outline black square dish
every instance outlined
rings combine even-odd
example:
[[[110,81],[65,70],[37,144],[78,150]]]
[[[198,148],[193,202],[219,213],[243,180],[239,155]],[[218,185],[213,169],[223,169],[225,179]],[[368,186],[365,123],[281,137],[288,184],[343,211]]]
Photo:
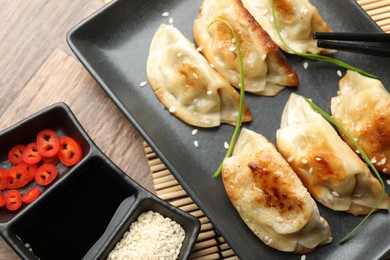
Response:
[[[179,255],[179,259],[187,259],[191,253],[192,245],[196,242],[200,227],[199,220],[194,217],[189,217],[188,214],[174,207],[168,203],[159,199],[154,196],[146,196],[135,203],[133,197],[126,198],[119,207],[116,213],[112,219],[105,233],[101,238],[91,249],[85,257],[85,259],[107,259],[109,254],[123,237],[125,232],[129,231],[131,224],[143,213],[148,211],[157,212],[164,217],[172,220],[179,224],[185,231],[185,235]]]
[[[67,135],[75,139],[80,145],[85,159],[90,155],[93,144],[89,137],[87,136],[77,120],[66,105],[62,103],[58,103],[39,112],[0,132],[0,145],[1,149],[0,158],[0,166],[4,169],[9,169],[12,165],[8,158],[8,152],[13,147],[20,144],[26,145],[35,140],[37,134],[40,130],[47,129],[53,130],[60,136]],[[53,188],[58,185],[58,181],[68,177],[69,173],[73,172],[74,167],[68,167],[58,162],[57,166],[59,174],[58,179],[46,188],[42,188],[43,193],[49,192]],[[24,204],[19,211],[11,212],[2,207],[0,209],[0,224],[4,224],[11,220],[29,207]],[[31,182],[27,187],[21,188],[21,191],[25,191],[35,184]]]
[[[141,211],[154,210],[175,220],[186,229],[186,237],[181,253],[183,257],[188,255],[196,241],[200,226],[199,220],[189,214],[171,206],[143,188],[123,172],[104,155],[87,135],[67,105],[60,103],[47,108],[0,133],[0,144],[2,145],[1,166],[8,167],[7,154],[8,150],[17,144],[32,141],[39,130],[46,128],[52,129],[61,135],[67,135],[72,137],[80,143],[83,151],[83,159],[76,165],[68,167],[58,163],[59,175],[55,181],[46,187],[40,187],[42,194],[30,204],[22,206],[19,210],[10,212],[4,207],[0,207],[0,231],[1,235],[22,259],[95,259],[108,254],[112,241],[118,237],[118,232],[123,231],[121,218],[126,216],[126,221],[133,220]],[[96,253],[96,245],[98,245],[99,256]],[[38,184],[31,182],[30,186]]]

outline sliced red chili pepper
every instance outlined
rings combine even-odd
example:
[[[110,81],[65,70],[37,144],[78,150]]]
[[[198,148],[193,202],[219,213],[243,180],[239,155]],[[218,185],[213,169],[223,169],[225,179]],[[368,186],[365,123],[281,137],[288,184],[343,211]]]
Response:
[[[59,159],[57,155],[55,155],[51,157],[43,157],[42,161],[43,165],[45,163],[56,165],[57,165],[59,161]]]
[[[28,164],[36,164],[42,160],[42,156],[38,151],[36,146],[36,142],[31,142],[33,143],[28,144],[25,149],[22,156],[23,161]]]
[[[6,171],[7,183],[7,188],[10,189],[15,189],[20,188],[24,186],[29,182],[30,178],[30,174],[27,169],[22,163],[11,168]]]
[[[8,210],[14,211],[20,208],[22,204],[22,199],[21,195],[19,191],[12,189],[14,190],[9,190],[5,195],[5,205]]]
[[[0,167],[0,191],[1,191],[8,188],[8,178],[7,171],[4,169]]]
[[[24,149],[25,151],[26,146],[24,145],[17,145],[10,150],[8,154],[8,159],[11,163],[15,165],[21,163],[22,161],[22,157]]]
[[[49,184],[56,178],[58,174],[58,170],[55,165],[49,164],[42,164],[36,171],[35,176],[35,180],[39,185],[44,186],[45,186]]]
[[[3,207],[5,204],[5,198],[2,192],[0,190],[0,207]]]
[[[66,166],[70,166],[74,165],[79,162],[82,158],[82,150],[80,145],[73,138],[66,136],[64,136],[60,138],[60,146],[58,154],[58,156],[61,162]]]
[[[28,183],[34,180],[36,169],[37,171],[38,166],[34,164],[27,164],[23,162],[24,163],[19,164],[20,167],[24,167],[27,171],[29,174],[28,173],[27,183]]]
[[[35,200],[40,194],[41,192],[39,188],[38,187],[34,187],[30,189],[23,195],[22,200],[23,202],[28,204]]]
[[[37,149],[40,154],[45,157],[51,157],[57,154],[57,153],[59,149],[59,138],[55,131],[49,129],[45,129],[40,131],[37,135],[36,142]]]

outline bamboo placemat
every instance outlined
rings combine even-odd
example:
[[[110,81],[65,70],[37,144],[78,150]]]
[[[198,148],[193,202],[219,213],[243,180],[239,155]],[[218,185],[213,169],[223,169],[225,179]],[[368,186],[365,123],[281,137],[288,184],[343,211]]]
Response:
[[[181,187],[174,177],[160,160],[151,148],[144,142],[145,151],[152,174],[154,187],[156,191],[157,196],[186,212],[191,214],[199,219],[201,223],[201,230],[196,244],[190,257],[192,259],[206,259],[204,260],[213,259],[238,259],[225,241],[216,231],[208,219]]]
[[[224,240],[222,236],[219,235],[207,218],[187,194],[169,171],[145,141],[144,144],[145,151],[152,174],[154,187],[156,191],[157,196],[177,207],[197,217],[201,223],[201,231],[190,258],[193,259],[238,259],[234,252]],[[390,33],[390,0],[356,0],[362,7],[385,32]]]

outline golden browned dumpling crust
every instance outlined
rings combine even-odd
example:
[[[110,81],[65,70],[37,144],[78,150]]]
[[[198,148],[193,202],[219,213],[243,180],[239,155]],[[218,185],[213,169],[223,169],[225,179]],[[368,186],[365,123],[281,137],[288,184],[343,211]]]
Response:
[[[307,102],[300,96],[296,94],[291,94],[283,113],[281,123],[281,127],[277,132],[277,146],[279,151],[290,164],[310,193],[315,199],[325,206],[336,211],[344,211],[356,215],[364,215],[369,213],[376,205],[381,195],[383,189],[380,183],[371,173],[368,167],[341,138],[329,122],[324,119],[319,113],[315,112]],[[383,200],[378,209],[390,209],[390,199],[386,193]]]
[[[331,109],[333,117],[354,137],[367,155],[371,161],[380,172],[390,175],[390,94],[379,80],[366,77],[353,71],[347,71],[346,75],[339,81],[339,89],[338,96],[331,99]],[[352,143],[343,134],[343,139],[350,145],[352,149],[356,150]]]
[[[330,243],[332,239],[329,225],[320,215],[316,204],[293,170],[277,151],[274,145],[263,136],[243,127],[234,149],[233,156],[224,160],[222,171],[222,178],[226,192],[230,200],[237,210],[243,220],[254,233],[268,246],[285,252],[304,253],[310,252],[320,245]]]
[[[228,21],[234,29],[238,37],[241,49],[244,67],[245,81],[245,90],[252,93],[260,95],[271,96],[275,95],[286,86],[297,86],[299,82],[296,74],[281,51],[268,35],[254,19],[250,13],[245,9],[239,0],[204,0],[200,8],[199,14],[195,21],[193,30],[194,38],[202,53],[210,63],[214,65],[216,70],[235,87],[239,88],[240,79],[239,62],[237,57],[236,44],[232,33],[226,24],[222,23],[216,23],[210,26],[213,21],[220,20]]]
[[[329,32],[330,29],[319,13],[316,7],[311,4],[308,0],[274,0],[275,13],[282,38],[287,45],[294,50],[302,53],[325,54],[331,53],[335,51],[319,48],[317,46],[317,40],[313,40],[313,32]],[[245,7],[268,34],[277,45],[286,52],[293,54],[292,50],[288,48],[283,44],[278,35],[276,30],[272,13],[272,8],[269,0],[242,0],[242,2]]]
[[[155,34],[151,44],[147,64],[147,74],[150,84],[158,98],[170,112],[188,124],[200,127],[213,127],[218,126],[222,123],[235,124],[237,119],[240,101],[240,97],[237,91],[219,74],[214,70],[203,56],[198,52],[190,41],[176,28],[171,25],[161,25]],[[250,122],[252,118],[251,112],[245,103],[243,114],[243,122]]]

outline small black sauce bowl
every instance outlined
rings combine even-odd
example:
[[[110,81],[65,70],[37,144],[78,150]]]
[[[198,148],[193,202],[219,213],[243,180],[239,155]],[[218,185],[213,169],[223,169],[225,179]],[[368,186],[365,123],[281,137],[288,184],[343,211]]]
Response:
[[[0,166],[4,168],[12,167],[7,158],[8,151],[17,144],[27,144],[33,141],[40,130],[48,128],[56,131],[60,136],[65,135],[70,136],[79,142],[83,151],[83,158],[76,166],[68,167],[58,163],[59,177],[47,187],[39,187],[42,193],[35,201],[28,205],[24,204],[19,210],[12,212],[3,207],[0,208],[0,234],[19,256],[26,259],[102,259],[106,257],[140,213],[150,210],[158,212],[162,215],[170,218],[178,223],[184,228],[186,235],[179,258],[186,259],[196,241],[200,228],[200,224],[198,219],[160,199],[142,187],[123,172],[102,153],[89,137],[67,105],[62,102],[51,106],[0,132],[0,146],[2,147],[0,157]],[[23,194],[27,189],[38,185],[34,182],[19,191]]]
[[[181,259],[188,259],[192,248],[196,241],[199,233],[200,225],[199,220],[191,215],[173,206],[168,203],[157,198],[156,196],[146,195],[136,201],[135,202],[134,197],[129,197],[122,202],[104,234],[101,238],[90,250],[86,255],[84,259],[106,259],[111,251],[115,248],[116,244],[123,238],[125,232],[129,231],[131,224],[136,221],[139,215],[150,210],[161,214],[162,216],[167,217],[179,224],[185,230],[185,236],[178,258]]]

